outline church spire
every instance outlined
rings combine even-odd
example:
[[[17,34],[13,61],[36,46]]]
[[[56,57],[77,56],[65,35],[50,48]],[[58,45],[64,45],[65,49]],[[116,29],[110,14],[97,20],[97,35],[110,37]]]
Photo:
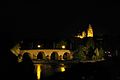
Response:
[[[91,24],[89,24],[87,31],[87,37],[93,37],[93,30]]]

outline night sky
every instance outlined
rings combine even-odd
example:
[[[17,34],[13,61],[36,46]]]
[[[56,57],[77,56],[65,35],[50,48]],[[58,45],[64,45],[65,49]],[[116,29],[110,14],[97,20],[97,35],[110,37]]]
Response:
[[[5,4],[1,9],[2,15],[0,17],[1,22],[1,26],[0,24],[1,30],[0,28],[1,35],[4,35],[4,33],[9,34],[7,35],[11,34],[18,37],[27,38],[33,37],[34,38],[47,38],[49,39],[63,37],[70,37],[74,35],[75,33],[80,32],[87,29],[88,25],[91,24],[93,28],[95,36],[96,35],[100,34],[111,35],[120,35],[119,31],[120,15],[120,7],[118,2],[108,1],[104,2],[100,1],[96,2],[87,1],[75,2],[64,2],[60,1],[56,2],[49,2],[25,1],[26,0],[19,2],[13,1],[9,2],[5,2]]]

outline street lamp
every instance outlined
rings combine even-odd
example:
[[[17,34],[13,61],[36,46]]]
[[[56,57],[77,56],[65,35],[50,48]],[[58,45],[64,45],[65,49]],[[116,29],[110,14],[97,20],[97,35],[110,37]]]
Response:
[[[62,49],[65,49],[65,45],[62,45]]]
[[[41,48],[41,45],[37,45],[38,48]]]

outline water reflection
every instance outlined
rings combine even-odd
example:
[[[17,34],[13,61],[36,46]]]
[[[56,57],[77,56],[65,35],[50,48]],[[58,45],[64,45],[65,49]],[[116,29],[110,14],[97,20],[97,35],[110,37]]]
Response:
[[[60,64],[57,69],[58,72],[64,72],[65,71],[65,67],[67,67],[63,64]]]
[[[40,80],[42,79],[40,78],[46,78],[53,75],[57,72],[64,72],[66,67],[65,64],[56,64],[58,65],[54,64],[35,64],[35,70],[37,74],[37,79]]]
[[[37,64],[36,67],[37,65],[37,71],[36,69],[37,73],[37,79],[40,80],[41,72],[41,64]]]

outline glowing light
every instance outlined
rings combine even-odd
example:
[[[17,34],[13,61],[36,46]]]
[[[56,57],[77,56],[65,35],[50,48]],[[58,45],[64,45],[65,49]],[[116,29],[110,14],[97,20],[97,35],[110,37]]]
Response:
[[[81,39],[84,38],[84,37],[80,35],[79,39],[80,37]]]
[[[41,70],[41,65],[39,64],[37,64],[37,79],[40,80]]]
[[[84,37],[80,35],[78,35],[74,37],[81,38],[82,39]]]
[[[65,67],[63,66],[64,67],[60,67],[60,71],[63,72],[65,71]]]
[[[62,45],[62,49],[65,49],[65,45]]]
[[[85,31],[84,30],[82,33],[82,35],[79,34],[76,36],[74,36],[82,39],[87,36],[86,35]]]
[[[80,33],[76,36],[75,37],[83,39],[83,38],[88,37],[93,37],[93,30],[91,25],[89,24],[87,31],[88,32],[83,31],[81,35]],[[87,33],[87,37],[86,35]]]
[[[65,65],[64,64],[60,64],[59,68],[58,69],[59,72],[64,72],[65,70]]]
[[[87,32],[87,37],[93,37],[93,30],[91,25],[89,24]]]
[[[84,30],[82,33],[82,36],[83,38],[86,37],[86,34]]]
[[[74,36],[80,38],[80,35],[76,35],[78,36]]]
[[[36,46],[39,48],[42,46],[40,45]]]

